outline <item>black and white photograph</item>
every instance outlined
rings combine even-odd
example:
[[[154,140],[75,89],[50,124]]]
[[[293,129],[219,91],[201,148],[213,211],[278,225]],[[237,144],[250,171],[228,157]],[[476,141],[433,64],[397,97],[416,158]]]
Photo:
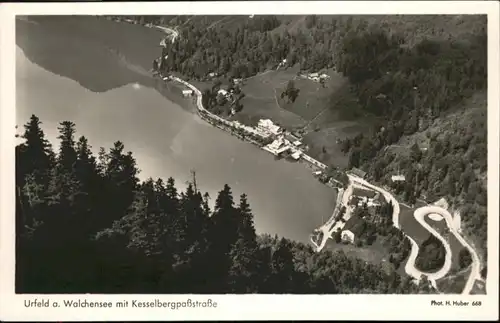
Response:
[[[256,14],[203,14],[123,13],[15,14],[13,114],[15,150],[13,225],[15,245],[14,288],[17,295],[95,294],[104,295],[337,295],[354,294],[427,295],[439,305],[478,307],[493,290],[487,264],[497,267],[497,259],[488,259],[488,245],[498,246],[498,236],[488,236],[488,203],[499,203],[488,199],[490,175],[488,161],[488,76],[488,57],[489,17],[486,13],[456,14],[324,14]],[[45,305],[31,298],[22,305],[27,310]],[[63,306],[82,308],[81,300]]]

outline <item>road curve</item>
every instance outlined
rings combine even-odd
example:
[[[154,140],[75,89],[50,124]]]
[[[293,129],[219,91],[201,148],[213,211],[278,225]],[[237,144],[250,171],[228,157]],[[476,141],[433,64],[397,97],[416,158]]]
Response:
[[[372,184],[361,178],[350,174],[347,174],[351,183],[356,183],[370,188],[381,193],[393,206],[392,222],[394,227],[401,230],[410,241],[411,245],[411,252],[405,267],[405,273],[419,281],[423,275],[426,275],[434,287],[436,287],[436,280],[444,277],[449,271],[451,267],[451,260],[452,254],[450,246],[446,240],[424,220],[425,215],[433,213],[440,214],[445,220],[450,230],[454,235],[469,251],[472,257],[472,270],[462,294],[469,294],[473,286],[476,279],[481,279],[480,272],[480,261],[476,252],[457,231],[453,223],[451,214],[446,210],[437,206],[426,206],[418,209],[413,213],[417,221],[432,234],[442,242],[446,252],[445,264],[438,272],[432,273],[425,273],[420,271],[414,266],[419,250],[418,244],[408,235],[400,229],[399,220],[400,207],[398,202],[392,194],[381,188]],[[183,84],[193,90],[197,97],[197,105],[198,109],[213,116],[223,122],[227,121],[209,112],[203,107],[202,100],[202,93],[193,85],[174,76],[174,80]],[[324,232],[321,244],[317,246],[317,250],[321,250],[330,236],[329,228],[331,225],[335,214],[335,210],[333,216],[323,225],[318,229]],[[159,26],[154,26],[168,33],[173,33],[172,42],[179,36],[178,32],[171,28]],[[348,188],[341,197],[345,204],[352,191],[352,184]]]
[[[471,273],[461,294],[469,294],[473,287],[476,279],[481,279],[480,272],[480,261],[476,252],[458,232],[453,223],[453,217],[447,210],[437,206],[428,205],[415,210],[414,215],[415,219],[427,230],[442,242],[446,252],[445,264],[437,273],[426,273],[415,268],[415,261],[419,252],[419,245],[408,235],[402,231],[410,241],[411,245],[411,252],[405,267],[405,272],[419,281],[423,275],[426,275],[436,289],[436,280],[444,277],[449,271],[451,267],[452,252],[449,243],[435,230],[428,224],[424,220],[425,215],[435,213],[441,215],[445,220],[450,231],[460,242],[464,246],[468,249],[472,257],[472,264]],[[348,175],[350,180],[371,188],[383,194],[387,201],[391,201],[394,207],[392,216],[393,220],[393,225],[400,230],[399,219],[399,215],[400,209],[398,201],[388,192],[381,188],[371,184],[365,180],[353,175]]]
[[[408,235],[400,228],[399,219],[400,208],[399,203],[392,194],[381,188],[370,183],[365,180],[353,175],[348,175],[352,181],[373,189],[381,193],[387,201],[390,201],[393,206],[393,215],[392,213],[393,226],[402,231],[407,238],[409,239],[411,246],[410,254],[405,265],[405,272],[419,282],[423,274],[427,276],[434,288],[436,288],[436,280],[445,276],[451,268],[451,257],[452,255],[451,248],[446,240],[436,231],[425,222],[424,216],[430,213],[438,213],[444,216],[441,208],[428,206],[417,209],[414,213],[414,216],[419,223],[427,230],[442,242],[446,252],[445,264],[437,273],[428,273],[418,270],[415,266],[415,261],[419,253],[419,247],[415,240]]]
[[[457,230],[453,223],[453,218],[450,212],[440,207],[434,206],[427,206],[417,210],[423,209],[425,208],[428,213],[437,213],[443,216],[450,231],[461,244],[468,249],[472,257],[471,272],[464,288],[462,294],[470,294],[473,287],[476,279],[481,280],[480,269],[481,265],[480,260],[476,252],[472,247],[461,235]]]
[[[448,242],[433,228],[425,221],[425,216],[434,213],[442,215],[445,210],[439,207],[435,206],[425,206],[415,210],[414,215],[415,219],[428,231],[440,241],[446,250],[445,261],[442,268],[436,272],[432,273],[428,273],[422,272],[422,274],[425,274],[430,281],[435,281],[444,277],[449,271],[451,267],[452,261],[452,253],[451,248]]]
[[[390,201],[393,206],[393,211],[392,218],[393,226],[402,231],[405,236],[409,239],[411,247],[410,254],[405,266],[405,272],[419,282],[423,273],[415,268],[414,264],[419,252],[419,247],[415,240],[404,232],[400,227],[399,223],[399,219],[400,207],[399,203],[392,194],[381,188],[377,186],[371,184],[365,180],[359,177],[352,175],[347,175],[351,181],[373,189],[377,191],[383,195],[386,201]]]
[[[161,30],[167,34],[172,34],[172,43],[174,43],[176,39],[179,35],[179,33],[174,29],[168,27],[160,26],[153,26]]]

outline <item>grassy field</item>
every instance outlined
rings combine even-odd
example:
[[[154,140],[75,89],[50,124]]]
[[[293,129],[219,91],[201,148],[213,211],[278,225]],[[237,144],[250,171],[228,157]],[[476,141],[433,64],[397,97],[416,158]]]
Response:
[[[440,292],[447,294],[461,294],[463,290],[471,272],[470,268],[462,271],[454,275],[450,275],[444,278],[440,279],[436,281],[437,286]]]
[[[486,286],[484,282],[477,280],[476,280],[471,291],[471,294],[476,295],[486,295]]]
[[[309,147],[309,154],[323,162],[346,168],[348,159],[341,151],[336,139],[343,139],[356,134],[363,130],[365,126],[364,118],[347,121],[341,117],[336,109],[339,105],[344,104],[349,95],[345,93],[347,81],[344,77],[332,70],[325,71],[331,77],[324,85],[302,78],[297,75],[299,71],[297,67],[274,71],[268,71],[247,79],[243,87],[245,98],[241,101],[245,108],[233,118],[239,121],[253,126],[262,118],[268,118],[291,131],[302,130],[304,137],[304,141]],[[300,92],[295,102],[290,102],[286,97],[282,99],[281,94],[290,80],[294,81],[295,86]]]
[[[351,244],[337,243],[334,240],[330,239],[326,242],[325,248],[332,251],[337,251],[342,250],[346,255],[356,257],[369,263],[382,265],[385,269],[389,272],[393,266],[388,260],[389,255],[387,251],[381,244],[379,238],[370,246],[357,247]]]
[[[247,124],[255,125],[260,118],[268,118],[288,129],[294,129],[299,128],[305,125],[307,121],[300,115],[295,113],[284,107],[280,95],[288,81],[295,78],[298,68],[278,71],[268,71],[246,79],[242,89],[246,96],[241,101],[244,109],[235,116],[236,119]]]
[[[341,147],[337,142],[338,139],[343,139],[356,135],[366,128],[363,127],[362,123],[351,121],[339,121],[334,125],[330,125],[325,128],[321,128],[317,130],[308,132],[304,137],[304,143],[308,145],[309,149],[308,154],[324,163],[340,167],[348,167],[348,156],[341,151]]]

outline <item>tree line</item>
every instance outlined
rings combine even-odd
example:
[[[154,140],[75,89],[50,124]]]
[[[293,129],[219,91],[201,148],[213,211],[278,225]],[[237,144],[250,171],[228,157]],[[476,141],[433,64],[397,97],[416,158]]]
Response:
[[[269,16],[256,16],[252,19],[242,19],[240,23],[228,24],[228,28],[217,28],[215,22],[227,18],[219,17],[198,19],[185,17],[169,18],[180,25],[181,36],[175,44],[163,50],[165,71],[182,73],[188,77],[202,79],[211,71],[230,77],[245,78],[275,67],[286,59],[285,67],[299,64],[301,70],[317,71],[321,69],[333,67],[349,79],[349,92],[358,99],[355,106],[338,101],[339,92],[332,93],[329,105],[342,116],[371,117],[375,120],[365,133],[341,140],[342,150],[349,158],[349,167],[358,167],[368,172],[372,180],[386,182],[406,201],[413,205],[420,198],[432,199],[444,196],[461,209],[466,232],[472,235],[486,260],[487,227],[485,174],[486,170],[486,113],[474,117],[469,124],[460,123],[443,130],[441,134],[426,133],[430,141],[430,147],[411,146],[409,155],[393,154],[385,148],[396,143],[403,137],[426,131],[435,119],[447,117],[453,107],[460,106],[473,95],[486,89],[487,81],[487,42],[486,19],[478,18],[473,28],[457,37],[433,26],[423,25],[424,31],[411,35],[390,23],[388,17],[382,17],[378,23],[370,24],[367,18],[328,16],[307,16],[299,28],[289,29],[283,17]],[[401,169],[407,180],[403,183],[392,183],[386,175]],[[289,83],[284,95],[293,100],[295,95]]]
[[[424,272],[436,272],[444,266],[446,254],[446,250],[440,240],[431,234],[422,244],[420,247],[419,253],[415,261],[415,267],[420,270]]]
[[[487,83],[486,30],[484,28],[475,34],[463,39],[435,40],[423,39],[410,48],[403,45],[402,38],[377,30],[360,33],[349,33],[343,40],[344,54],[337,65],[350,81],[351,89],[359,99],[361,113],[378,117],[369,131],[343,141],[342,149],[349,157],[349,167],[359,167],[365,170],[374,181],[382,181],[389,185],[407,202],[414,205],[417,199],[424,198],[431,202],[445,196],[453,207],[460,208],[464,230],[473,237],[484,259],[486,259],[487,239],[486,187],[487,151],[486,103],[470,107],[468,102],[476,95],[485,91]],[[421,146],[415,142],[406,154],[390,152],[386,147],[396,143],[404,136],[409,137],[416,133],[424,133],[429,145]],[[393,183],[388,175],[396,172],[404,174],[406,178],[404,182]],[[449,111],[458,106],[464,112],[462,120],[449,121],[457,118]],[[430,129],[435,120],[442,120],[441,125]]]
[[[381,266],[367,263],[340,252],[315,253],[310,246],[277,237],[255,234],[252,210],[244,193],[236,204],[230,187],[226,184],[218,194],[213,209],[209,205],[209,196],[199,190],[194,179],[184,191],[178,191],[174,178],[139,181],[139,170],[132,152],[126,152],[123,142],[117,141],[109,151],[102,148],[95,157],[85,136],[76,139],[75,123],[68,121],[60,122],[59,147],[57,153],[45,137],[40,121],[34,114],[24,127],[23,142],[16,146],[16,292],[23,293],[368,293],[423,293],[429,291],[427,284],[416,286],[409,277],[399,275],[396,271],[386,272]]]

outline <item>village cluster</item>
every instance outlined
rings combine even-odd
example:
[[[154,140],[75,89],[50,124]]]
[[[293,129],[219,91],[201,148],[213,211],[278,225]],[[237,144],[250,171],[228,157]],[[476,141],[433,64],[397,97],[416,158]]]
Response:
[[[315,176],[327,185],[339,188],[339,192],[337,200],[337,206],[332,217],[333,221],[330,232],[336,232],[341,231],[341,240],[346,243],[355,243],[356,239],[363,233],[364,220],[353,211],[359,207],[366,207],[371,208],[380,206],[385,202],[385,198],[375,191],[362,186],[344,183],[331,176],[326,165],[311,157],[305,153],[307,148],[303,143],[299,135],[289,132],[269,119],[260,119],[255,127],[245,125],[237,121],[233,121],[222,118],[206,110],[199,101],[197,104],[200,115],[209,122],[224,130],[233,132],[235,130],[261,139],[265,144],[260,145],[263,150],[267,151],[277,157],[288,157],[294,160],[304,160],[313,166]],[[202,94],[190,84],[174,76],[164,76],[163,81],[173,80],[184,84],[187,88],[182,91],[184,98]],[[326,81],[330,77],[326,74],[314,73],[297,75],[318,83]],[[220,88],[216,94],[229,102],[234,101],[234,87],[230,89]],[[365,172],[354,167],[349,173],[361,178],[366,176]],[[392,177],[392,181],[405,181],[404,175],[397,175]],[[213,79],[219,75],[215,72],[207,73],[207,79]],[[231,79],[234,85],[241,84],[242,79]],[[286,66],[286,58],[277,67]],[[231,110],[231,115],[235,115],[234,106]]]
[[[300,77],[308,79],[314,82],[320,83],[328,80],[329,78],[330,80],[330,76],[324,73],[320,73],[316,72],[315,73],[303,74],[300,75]]]
[[[294,160],[303,159],[315,168],[313,174],[327,185],[339,188],[338,204],[333,216],[334,222],[331,227],[330,233],[341,231],[341,240],[346,243],[355,243],[356,239],[363,233],[364,220],[355,214],[354,210],[359,207],[366,207],[370,208],[381,206],[386,200],[377,192],[362,186],[347,185],[330,176],[326,165],[311,157],[305,153],[306,147],[299,136],[284,129],[269,119],[260,119],[256,127],[247,126],[237,121],[231,121],[210,113],[198,102],[198,107],[200,115],[215,125],[227,131],[237,130],[261,139],[268,144],[260,145],[263,150],[267,151],[277,157],[288,157]],[[165,76],[162,80],[175,80],[189,87],[181,92],[186,97],[194,96],[197,92],[192,85],[173,76]],[[233,91],[222,88],[218,90],[218,95],[225,97],[228,101],[232,102]],[[365,178],[367,173],[354,167],[349,173],[360,178]],[[391,179],[396,182],[405,180],[404,175],[396,175]],[[323,76],[316,73],[306,76],[319,79]],[[234,79],[233,84],[241,83],[241,79]],[[342,199],[345,194],[345,200]]]
[[[350,243],[355,243],[357,237],[359,237],[363,232],[364,227],[362,218],[354,213],[354,210],[359,207],[364,207],[365,205],[369,208],[374,207],[381,206],[385,201],[384,197],[378,192],[364,188],[360,186],[353,186],[351,194],[348,199],[348,202],[346,206],[346,210],[342,217],[333,227],[334,232],[341,229],[341,237],[342,241]]]
[[[325,170],[327,166],[304,153],[305,146],[298,135],[290,132],[279,126],[269,119],[260,119],[256,127],[246,126],[237,121],[224,120],[224,124],[257,136],[266,141],[272,141],[268,144],[263,146],[262,148],[277,157],[290,157],[294,160],[298,160],[302,158],[314,166],[321,169]],[[223,97],[231,103],[234,99],[233,97],[234,91],[233,89],[228,90],[223,88],[219,88],[217,95]],[[183,97],[190,97],[195,94],[192,88],[182,90]],[[203,109],[203,114],[219,120],[220,118]],[[172,76],[165,76],[162,80],[177,80],[177,78]],[[233,84],[237,85],[241,83],[243,79],[232,79]],[[208,74],[209,77],[216,77],[217,73],[213,72]],[[236,113],[234,106],[231,109],[231,116]]]

